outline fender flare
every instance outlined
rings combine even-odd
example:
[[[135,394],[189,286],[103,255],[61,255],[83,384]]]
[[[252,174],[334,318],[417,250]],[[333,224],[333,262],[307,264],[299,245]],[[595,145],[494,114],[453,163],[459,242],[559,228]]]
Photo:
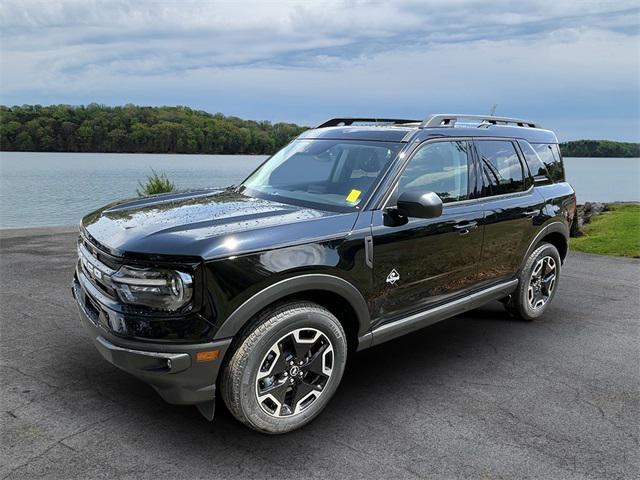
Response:
[[[358,325],[358,337],[363,335],[370,329],[370,315],[366,301],[358,289],[351,283],[339,277],[326,274],[304,274],[282,280],[265,288],[251,297],[230,314],[217,331],[214,340],[226,338],[235,336],[244,326],[253,317],[264,308],[284,297],[294,294],[312,290],[318,290],[330,292],[341,296],[348,302],[356,313]]]
[[[521,261],[521,266],[518,271],[520,271],[528,258],[542,238],[552,233],[560,233],[564,236],[568,245],[569,239],[569,228],[563,223],[559,221],[555,221],[548,224],[540,230],[536,236],[534,237],[526,251]]]

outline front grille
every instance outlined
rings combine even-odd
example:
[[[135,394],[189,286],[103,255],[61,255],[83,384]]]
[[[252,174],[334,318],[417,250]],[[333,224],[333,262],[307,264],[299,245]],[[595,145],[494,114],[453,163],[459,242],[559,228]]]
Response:
[[[79,265],[85,276],[93,286],[112,299],[117,299],[116,293],[111,280],[111,276],[116,272],[119,267],[114,258],[110,256],[110,265],[102,261],[106,255],[101,253],[96,247],[91,244],[84,238],[80,237],[78,244]]]
[[[79,245],[83,245],[91,254],[94,258],[100,262],[113,270],[117,270],[123,263],[121,259],[112,255],[108,254],[102,250],[95,244],[88,239],[84,234],[81,234],[78,241]]]
[[[90,318],[95,324],[99,324],[100,309],[91,299],[88,295],[84,295],[84,303],[85,311]]]

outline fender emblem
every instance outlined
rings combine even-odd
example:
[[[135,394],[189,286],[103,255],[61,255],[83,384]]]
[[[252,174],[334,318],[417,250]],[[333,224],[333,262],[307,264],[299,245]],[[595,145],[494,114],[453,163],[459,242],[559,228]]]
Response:
[[[392,285],[393,285],[400,279],[400,275],[397,271],[396,269],[392,269],[392,270],[389,274],[386,279],[386,282]]]

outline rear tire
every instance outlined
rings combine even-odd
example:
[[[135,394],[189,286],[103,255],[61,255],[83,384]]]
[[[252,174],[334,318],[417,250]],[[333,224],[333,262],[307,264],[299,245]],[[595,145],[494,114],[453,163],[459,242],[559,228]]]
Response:
[[[541,243],[531,254],[526,261],[519,275],[519,281],[518,288],[505,303],[505,307],[510,314],[527,321],[532,321],[544,314],[555,295],[561,269],[561,259],[556,247],[548,243]]]
[[[240,338],[236,348],[225,368],[221,381],[221,393],[227,407],[234,417],[255,430],[270,434],[281,434],[300,428],[314,419],[324,408],[336,390],[343,374],[347,356],[347,344],[345,332],[336,317],[323,307],[310,302],[296,302],[286,304],[261,314]]]

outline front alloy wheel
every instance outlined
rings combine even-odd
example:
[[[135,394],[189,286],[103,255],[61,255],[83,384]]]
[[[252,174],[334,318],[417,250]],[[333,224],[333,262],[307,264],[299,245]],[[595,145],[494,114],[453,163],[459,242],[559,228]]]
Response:
[[[300,414],[321,396],[331,376],[333,368],[333,346],[327,336],[315,328],[301,328],[285,335],[272,345],[259,367],[256,383],[256,392],[257,400],[264,412],[275,417],[282,417]]]
[[[333,314],[319,305],[308,302],[292,302],[264,312],[249,325],[238,340],[222,375],[220,387],[223,399],[229,410],[236,418],[252,428],[262,432],[274,434],[283,433],[299,428],[312,420],[322,411],[336,390],[344,370],[347,353],[346,335],[341,324]]]

